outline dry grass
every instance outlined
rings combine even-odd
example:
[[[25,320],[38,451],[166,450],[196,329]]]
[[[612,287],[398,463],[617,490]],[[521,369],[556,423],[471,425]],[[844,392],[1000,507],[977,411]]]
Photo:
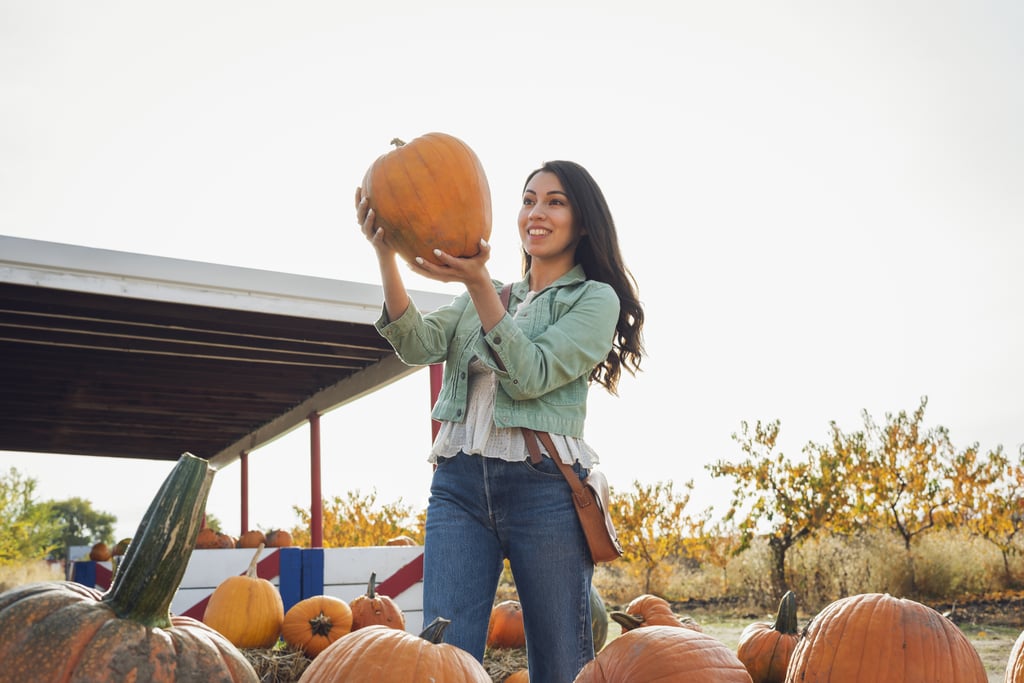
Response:
[[[64,579],[62,565],[39,560],[5,565],[0,565],[0,592],[22,585],[38,582],[60,580]]]
[[[301,651],[285,647],[276,647],[268,649],[243,649],[242,653],[255,670],[261,683],[292,683],[299,680],[303,672],[309,665],[311,660]]]

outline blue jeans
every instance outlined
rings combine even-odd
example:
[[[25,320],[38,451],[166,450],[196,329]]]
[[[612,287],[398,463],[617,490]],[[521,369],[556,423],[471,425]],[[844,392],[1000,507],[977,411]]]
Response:
[[[547,456],[537,465],[459,453],[456,457],[440,459],[433,476],[427,514],[424,565],[424,625],[439,616],[452,620],[444,640],[469,652],[482,662],[488,624],[504,560],[508,558],[523,612],[531,683],[571,683],[581,668],[594,657],[589,595],[593,566],[572,500],[570,487],[555,464]],[[587,473],[575,467],[582,479]]]

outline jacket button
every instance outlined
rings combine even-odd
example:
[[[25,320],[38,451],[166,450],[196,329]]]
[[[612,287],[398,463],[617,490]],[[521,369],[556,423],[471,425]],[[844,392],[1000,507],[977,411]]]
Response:
[[[500,344],[502,343],[502,339],[500,335],[496,336],[495,335],[494,342],[496,344]]]

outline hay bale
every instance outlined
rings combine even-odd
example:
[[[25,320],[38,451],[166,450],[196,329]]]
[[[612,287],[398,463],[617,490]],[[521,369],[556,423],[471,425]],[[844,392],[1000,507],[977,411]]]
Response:
[[[484,667],[494,683],[502,683],[509,675],[527,667],[527,657],[525,648],[486,648],[484,656]]]
[[[279,644],[273,648],[261,649],[242,649],[241,652],[253,667],[262,683],[296,683],[311,661],[301,650],[293,649]]]

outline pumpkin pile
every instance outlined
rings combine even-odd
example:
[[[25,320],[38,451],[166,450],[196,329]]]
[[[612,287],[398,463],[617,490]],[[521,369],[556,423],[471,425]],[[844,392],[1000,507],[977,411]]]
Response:
[[[185,572],[200,526],[214,472],[205,460],[185,452],[178,461],[149,506],[106,593],[69,581],[38,583],[13,588],[0,596],[0,681],[145,681],[157,683],[180,681],[259,681],[255,672],[239,650],[224,637],[198,620],[169,614],[170,604]]]
[[[433,250],[438,249],[457,257],[473,256],[479,252],[481,239],[488,239],[491,231],[491,200],[488,182],[479,159],[470,147],[459,138],[435,131],[416,138],[407,144],[396,138],[392,142],[396,148],[379,157],[366,172],[362,185],[370,208],[374,211],[377,224],[384,228],[385,241],[405,260],[411,262],[418,257],[439,264]]]

